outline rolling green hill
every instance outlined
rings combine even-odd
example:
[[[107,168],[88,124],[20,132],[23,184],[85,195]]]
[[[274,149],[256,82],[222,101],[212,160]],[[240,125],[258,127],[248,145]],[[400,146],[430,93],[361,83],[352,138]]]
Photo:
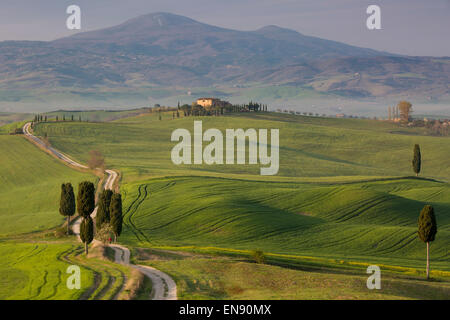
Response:
[[[125,222],[127,226],[121,240],[130,245],[151,246],[194,246],[245,249],[261,249],[271,253],[325,257],[356,261],[368,261],[414,267],[422,266],[425,246],[417,237],[417,217],[424,204],[430,203],[435,206],[439,228],[436,240],[432,245],[433,267],[450,271],[450,257],[448,251],[450,244],[450,185],[443,183],[412,179],[391,179],[349,183],[272,183],[219,178],[191,177],[179,178],[155,179],[144,182],[126,184],[121,191],[125,194]]]
[[[69,290],[66,285],[66,280],[69,275],[66,271],[70,264],[63,259],[74,250],[74,246],[69,244],[19,243],[10,243],[0,243],[0,254],[2,258],[0,261],[0,273],[8,276],[0,278],[0,300],[11,299],[16,300],[75,299],[80,298],[81,294],[94,282],[94,275],[92,271],[81,266],[81,280],[82,290]]]
[[[307,177],[368,176],[401,176],[412,175],[411,163],[413,146],[417,143],[421,146],[423,161],[422,175],[431,178],[450,181],[450,151],[448,138],[422,136],[421,128],[407,129],[391,123],[371,120],[339,119],[296,116],[284,114],[264,113],[256,115],[248,115],[242,114],[223,117],[199,117],[194,120],[203,120],[203,132],[209,128],[216,128],[225,132],[225,128],[275,128],[280,130],[280,168],[278,176],[266,178],[276,180],[283,179],[300,180]],[[105,156],[108,166],[121,170],[125,182],[163,175],[209,175],[224,176],[235,175],[240,178],[247,176],[259,179],[259,165],[229,165],[177,166],[172,163],[170,157],[171,149],[176,143],[170,141],[172,131],[178,128],[185,128],[193,132],[193,118],[183,118],[172,120],[172,113],[163,115],[163,121],[158,121],[158,114],[123,119],[109,123],[44,123],[37,126],[36,133],[40,135],[47,134],[53,146],[81,161],[86,163],[90,149],[100,150]]]
[[[423,204],[432,203],[436,209],[439,229],[436,241],[432,245],[432,262],[435,269],[450,270],[448,250],[450,246],[450,188],[447,182],[450,178],[448,138],[423,136],[420,129],[403,128],[391,123],[369,120],[333,119],[307,117],[268,113],[256,114],[243,114],[221,117],[199,117],[194,120],[203,120],[203,129],[217,128],[223,131],[227,128],[280,128],[280,170],[277,176],[263,177],[259,175],[259,165],[199,166],[175,166],[170,159],[170,152],[175,143],[170,142],[171,132],[178,127],[193,130],[193,118],[172,119],[172,114],[165,114],[160,122],[156,114],[124,119],[109,123],[74,123],[40,124],[35,131],[40,135],[47,133],[53,146],[81,161],[87,160],[89,150],[97,149],[105,154],[108,167],[121,170],[126,226],[122,239],[126,244],[146,246],[189,246],[246,249],[258,249],[279,254],[302,255],[416,267],[422,267],[426,247],[416,238],[417,219]],[[415,143],[421,144],[423,160],[422,176],[428,179],[408,177],[412,174],[411,164],[412,149]]]
[[[64,165],[38,148],[21,136],[0,135],[0,149],[2,153],[0,157],[0,237],[43,230],[62,224],[64,217],[58,213],[60,188],[62,183],[71,182],[76,190],[80,181],[87,180],[95,181],[96,177],[90,174],[78,172]]]

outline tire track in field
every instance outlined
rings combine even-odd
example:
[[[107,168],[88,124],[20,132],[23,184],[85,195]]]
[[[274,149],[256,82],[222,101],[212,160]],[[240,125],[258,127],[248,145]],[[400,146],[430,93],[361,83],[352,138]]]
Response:
[[[29,299],[31,300],[37,297],[41,294],[42,289],[47,283],[48,272],[46,269],[44,272],[43,282],[42,285],[38,286],[38,288],[36,290],[36,294],[30,297]]]
[[[40,247],[39,245],[35,245],[35,246],[30,252],[26,253],[22,256],[17,259],[12,265],[15,265],[22,261],[26,259],[34,256],[38,254],[47,249],[47,245],[44,245],[42,249],[36,252]]]
[[[57,291],[57,287],[61,284],[62,280],[61,270],[57,270],[57,280],[53,286],[52,284],[52,288],[53,292],[51,293],[46,297],[41,299],[42,300],[47,300],[51,298],[56,295]]]
[[[125,220],[129,223],[129,225],[127,224],[135,235],[138,240],[141,241],[143,240],[139,237],[139,233],[145,240],[145,241],[149,242],[149,240],[147,236],[138,228],[137,228],[132,219],[134,214],[135,214],[141,205],[146,199],[148,196],[148,189],[147,191],[148,185],[146,184],[144,185],[139,185],[138,190],[138,195],[137,197],[128,208],[124,216]]]
[[[390,197],[385,195],[380,195],[382,196],[375,197],[358,203],[356,208],[339,217],[339,218],[334,221],[338,222],[338,223],[347,221],[359,216],[365,213],[365,211],[369,210],[391,199]]]
[[[80,295],[79,300],[88,300],[99,287],[101,283],[102,277],[102,275],[98,272],[85,264],[83,264],[84,269],[90,270],[93,274],[93,282],[92,286],[89,287]],[[58,257],[59,261],[63,261],[63,260],[71,265],[76,265],[75,261],[72,260],[68,257],[78,250],[74,247],[71,248],[61,253]]]

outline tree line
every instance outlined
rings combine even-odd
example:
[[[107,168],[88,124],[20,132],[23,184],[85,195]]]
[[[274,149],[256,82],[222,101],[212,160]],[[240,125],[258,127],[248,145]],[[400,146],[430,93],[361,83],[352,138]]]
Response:
[[[88,181],[84,181],[79,184],[77,198],[75,199],[73,188],[70,182],[61,185],[60,207],[59,210],[60,214],[67,217],[67,235],[70,231],[70,218],[77,212],[82,219],[80,226],[80,240],[84,243],[86,256],[88,253],[88,245],[94,240],[94,223],[91,215],[95,208],[95,187],[93,183]],[[100,239],[104,242],[108,241],[108,235],[114,234],[114,241],[116,242],[122,231],[122,225],[123,221],[122,212],[122,198],[120,193],[115,193],[110,190],[103,190],[99,198],[96,221],[96,233]]]
[[[50,119],[48,115],[36,114],[34,117],[33,123],[46,122],[48,122]],[[69,121],[74,122],[75,120],[75,118],[73,114],[66,118],[66,115],[62,115],[62,117],[61,117],[57,115],[53,118],[56,119],[53,121]],[[81,114],[80,116],[79,114],[78,121],[78,122],[82,122]]]

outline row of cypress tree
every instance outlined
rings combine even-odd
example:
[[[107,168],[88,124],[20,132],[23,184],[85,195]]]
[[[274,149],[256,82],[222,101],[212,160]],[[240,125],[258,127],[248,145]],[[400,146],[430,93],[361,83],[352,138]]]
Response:
[[[80,227],[80,238],[85,245],[85,251],[88,255],[88,244],[92,242],[94,238],[94,224],[91,215],[95,208],[95,187],[93,183],[88,181],[84,181],[79,184],[77,197],[75,205],[75,196],[71,183],[62,184],[61,189],[60,207],[59,210],[60,214],[67,217],[67,232],[69,235],[70,217],[74,215],[76,210],[82,219]],[[98,205],[96,223],[97,230],[99,230],[106,224],[110,225],[116,241],[122,230],[122,201],[120,193],[114,193],[110,190],[104,190],[100,196]]]

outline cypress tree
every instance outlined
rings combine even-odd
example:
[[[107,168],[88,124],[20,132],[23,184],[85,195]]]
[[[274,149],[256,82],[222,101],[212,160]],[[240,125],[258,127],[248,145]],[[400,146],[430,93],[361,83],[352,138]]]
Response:
[[[96,219],[96,226],[97,230],[101,229],[102,225],[110,222],[110,206],[111,200],[113,193],[111,190],[104,190],[100,196],[99,198]]]
[[[59,210],[60,214],[67,217],[67,234],[69,234],[70,217],[74,215],[76,207],[75,206],[75,198],[72,185],[69,183],[65,184],[61,184],[61,191],[60,206]]]
[[[416,174],[417,177],[421,170],[421,155],[420,148],[418,144],[416,144],[414,148],[414,154],[412,162],[413,169]]]
[[[93,183],[88,181],[84,181],[79,184],[77,200],[77,211],[80,216],[84,218],[90,217],[90,216],[93,211],[95,207],[95,188]]]
[[[85,252],[87,256],[88,254],[88,244],[89,244],[93,241],[94,235],[94,227],[92,218],[89,215],[87,218],[83,218],[83,219],[80,226],[80,238],[85,245]]]
[[[430,205],[426,205],[422,210],[419,217],[418,224],[418,235],[420,239],[427,244],[427,253],[426,276],[429,280],[429,271],[430,267],[429,260],[429,255],[430,242],[435,241],[435,236],[437,232],[437,226],[434,212],[434,208]]]
[[[115,237],[115,242],[117,241],[117,237],[120,236],[122,229],[122,224],[123,220],[122,213],[122,203],[121,194],[117,193],[115,193],[112,197],[110,207],[111,224]]]

